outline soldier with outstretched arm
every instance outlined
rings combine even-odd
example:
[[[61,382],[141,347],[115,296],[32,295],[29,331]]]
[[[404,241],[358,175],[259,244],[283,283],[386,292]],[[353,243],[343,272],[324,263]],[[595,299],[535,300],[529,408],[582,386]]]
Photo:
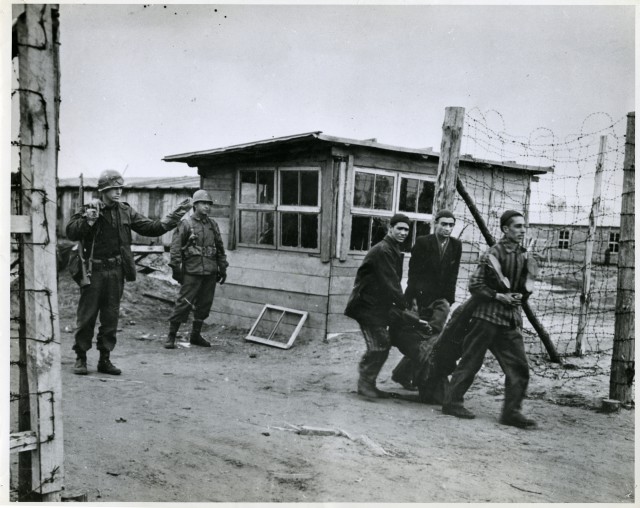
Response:
[[[120,202],[124,180],[121,174],[114,170],[107,170],[101,173],[98,182],[99,199],[94,199],[81,210],[72,216],[66,228],[67,237],[74,241],[81,241],[84,250],[83,258],[91,263],[90,283],[80,288],[74,349],[77,357],[73,373],[80,375],[87,375],[87,351],[91,348],[96,319],[101,318],[96,340],[96,344],[100,357],[97,368],[99,372],[118,376],[122,371],[110,362],[110,353],[115,349],[121,300],[125,281],[135,281],[136,271],[131,247],[131,231],[144,236],[157,237],[175,228],[182,217],[191,207],[190,200],[184,201],[172,212],[162,219],[152,220],[135,211],[128,203]]]

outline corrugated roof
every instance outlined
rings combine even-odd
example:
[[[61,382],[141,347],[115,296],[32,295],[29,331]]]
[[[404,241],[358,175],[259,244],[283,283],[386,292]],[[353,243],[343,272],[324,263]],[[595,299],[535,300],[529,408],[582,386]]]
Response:
[[[200,177],[184,176],[161,178],[149,177],[137,177],[125,178],[125,188],[130,189],[135,188],[158,189],[198,189],[200,186]],[[58,182],[58,188],[78,188],[80,180],[78,176],[73,178],[61,178]],[[84,177],[84,187],[90,189],[97,188],[98,178],[92,177]]]
[[[284,144],[309,139],[315,139],[329,143],[348,146],[353,145],[400,153],[414,154],[429,157],[439,158],[439,153],[430,148],[411,148],[389,145],[377,142],[375,139],[361,140],[326,135],[319,131],[314,131],[295,135],[280,137],[200,151],[170,155],[163,158],[164,162],[188,162],[211,156],[241,152],[252,148],[270,145]],[[460,160],[471,164],[497,166],[542,174],[553,171],[553,167],[547,167],[523,165],[512,162],[477,159],[470,155],[461,155]]]

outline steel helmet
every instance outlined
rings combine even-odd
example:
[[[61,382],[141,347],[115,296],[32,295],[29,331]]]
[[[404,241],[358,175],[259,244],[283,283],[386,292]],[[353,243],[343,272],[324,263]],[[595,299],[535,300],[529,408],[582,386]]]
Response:
[[[192,202],[195,206],[195,203],[200,202],[206,202],[213,203],[213,201],[210,196],[208,192],[205,190],[200,189],[196,191],[193,195],[192,200]]]
[[[101,192],[113,188],[119,188],[124,186],[124,180],[121,174],[115,170],[109,169],[102,172],[99,177],[98,182],[98,191]]]

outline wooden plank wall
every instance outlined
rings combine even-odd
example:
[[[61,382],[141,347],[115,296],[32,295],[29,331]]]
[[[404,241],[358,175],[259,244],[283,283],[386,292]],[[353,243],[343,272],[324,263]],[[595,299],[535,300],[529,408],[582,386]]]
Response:
[[[330,265],[321,262],[319,256],[299,253],[240,247],[226,253],[229,261],[227,283],[217,288],[212,311],[207,323],[211,324],[215,323],[242,328],[248,331],[251,327],[266,303],[308,312],[309,316],[299,335],[299,339],[313,339],[324,338],[326,333],[326,317],[328,298]]]

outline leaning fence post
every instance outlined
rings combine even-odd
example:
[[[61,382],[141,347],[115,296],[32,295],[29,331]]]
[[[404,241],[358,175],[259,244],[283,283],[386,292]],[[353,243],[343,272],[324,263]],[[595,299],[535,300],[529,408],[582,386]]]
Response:
[[[585,262],[583,268],[583,278],[582,291],[580,297],[580,308],[579,312],[575,351],[575,356],[582,356],[582,347],[585,331],[588,321],[588,315],[590,306],[591,294],[591,276],[593,248],[601,199],[602,178],[604,162],[604,158],[607,144],[607,136],[601,136],[598,156],[595,173],[593,197],[585,248]]]
[[[635,163],[635,112],[630,112],[627,118],[627,130],[626,135],[621,214],[618,265],[618,274],[614,337],[610,381],[610,398],[618,400],[624,403],[631,403],[633,399],[633,385],[635,369],[635,339],[634,335],[635,303],[635,292],[634,285],[635,267],[634,263],[635,249],[634,233],[635,221]]]
[[[442,128],[443,132],[435,187],[435,191],[433,211],[434,217],[436,212],[443,209],[453,210],[457,177],[458,173],[465,109],[461,107],[447,107],[445,110],[445,116]]]

